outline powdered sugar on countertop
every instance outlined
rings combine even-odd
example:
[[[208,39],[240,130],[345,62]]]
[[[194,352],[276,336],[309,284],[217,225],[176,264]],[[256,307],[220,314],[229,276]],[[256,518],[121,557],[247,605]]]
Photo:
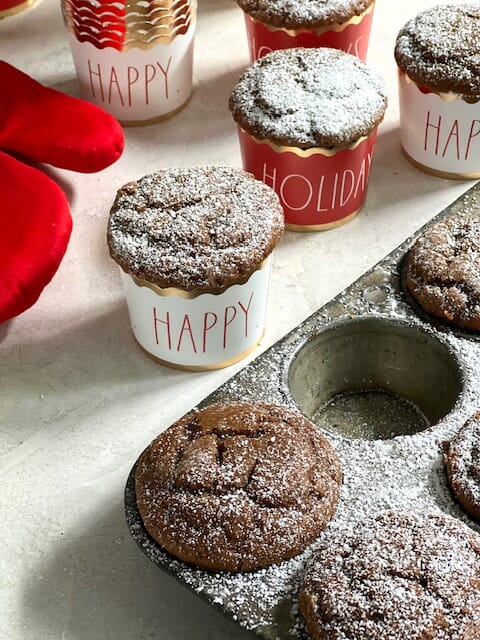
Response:
[[[230,98],[230,107],[236,120],[242,128],[257,138],[265,138],[277,144],[304,148],[337,146],[351,144],[361,137],[369,135],[383,118],[387,103],[383,80],[376,73],[355,57],[337,50],[325,48],[312,49],[298,48],[273,52],[259,59],[244,72]]]
[[[308,638],[298,608],[298,593],[301,574],[306,563],[325,535],[345,526],[353,526],[385,510],[416,511],[422,513],[445,513],[465,522],[471,528],[478,531],[479,527],[467,516],[453,498],[448,487],[440,443],[451,438],[478,409],[478,390],[480,386],[480,342],[477,335],[463,333],[436,322],[429,324],[417,316],[402,294],[400,282],[399,264],[410,244],[409,240],[360,279],[203,401],[202,405],[231,400],[261,401],[283,403],[298,410],[292,398],[288,384],[289,364],[300,346],[314,334],[333,322],[344,322],[360,316],[386,318],[428,332],[434,339],[441,340],[458,359],[462,373],[462,390],[452,411],[431,428],[412,435],[401,436],[388,440],[371,441],[346,438],[333,431],[323,431],[339,454],[344,472],[344,481],[337,513],[324,534],[302,554],[286,562],[255,572],[236,575],[203,571],[172,559],[146,535],[135,507],[132,474],[127,489],[127,519],[134,538],[149,558],[211,604],[229,615],[242,626],[269,640]],[[448,215],[476,211],[480,205],[480,188],[478,187],[449,208]],[[365,291],[372,286],[384,288],[388,293],[387,299],[376,304],[365,297]]]

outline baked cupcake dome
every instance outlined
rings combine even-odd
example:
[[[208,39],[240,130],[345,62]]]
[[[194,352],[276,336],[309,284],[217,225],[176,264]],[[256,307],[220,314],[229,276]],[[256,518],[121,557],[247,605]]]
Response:
[[[141,456],[135,474],[137,506],[148,533],[169,552],[180,559],[207,569],[233,571],[250,570],[276,563],[297,554],[318,536],[333,515],[339,496],[342,475],[338,458],[332,446],[307,419],[283,406],[239,402],[228,404],[217,404],[187,414],[154,440]]]
[[[383,80],[373,71],[357,58],[338,50],[326,48],[294,48],[269,53],[248,67],[239,80],[230,97],[229,105],[235,120],[246,132],[258,139],[266,139],[274,144],[297,147],[302,149],[348,145],[364,136],[368,136],[382,120],[387,106],[387,100]]]
[[[405,283],[412,296],[427,313],[465,329],[480,330],[480,214],[458,215],[429,226],[413,245],[406,257]]]
[[[448,481],[455,498],[469,515],[476,520],[480,522],[480,412],[470,418],[450,441],[443,444],[445,462]]]
[[[354,16],[362,13],[372,5],[375,0],[317,0],[313,2],[306,0],[237,0],[240,7],[255,19],[271,26],[292,30],[299,29],[313,29],[347,21]]]
[[[406,640],[424,640],[428,638],[440,640],[472,640],[480,635],[480,535],[455,519],[444,515],[430,515],[392,511],[322,537],[319,547],[306,569],[300,593],[300,608],[306,620],[308,630],[314,640]]]
[[[127,184],[120,189],[111,210],[107,237],[111,256],[125,272],[163,288],[174,287],[188,291],[228,286],[249,274],[267,258],[281,238],[284,228],[283,212],[277,197],[273,191],[244,171],[222,166],[193,167],[164,169]]]

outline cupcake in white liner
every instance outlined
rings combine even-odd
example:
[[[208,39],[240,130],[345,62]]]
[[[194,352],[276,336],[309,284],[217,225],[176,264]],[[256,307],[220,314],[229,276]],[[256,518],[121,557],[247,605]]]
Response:
[[[200,167],[164,169],[121,187],[110,212],[108,242],[111,255],[121,268],[133,333],[138,343],[148,354],[161,363],[183,369],[204,370],[224,367],[242,359],[254,349],[264,334],[270,269],[270,257],[284,230],[283,210],[273,190],[242,171],[226,167]]]
[[[422,12],[408,22],[398,34],[395,51],[395,56],[399,69],[400,129],[402,147],[409,160],[420,169],[441,177],[461,179],[480,178],[480,58],[479,54],[480,30],[480,5],[472,3],[460,3],[435,6]]]

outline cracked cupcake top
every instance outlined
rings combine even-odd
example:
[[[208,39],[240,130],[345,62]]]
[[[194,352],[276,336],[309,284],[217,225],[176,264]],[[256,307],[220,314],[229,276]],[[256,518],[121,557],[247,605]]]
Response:
[[[162,288],[175,287],[186,290],[218,288],[232,284],[253,272],[272,251],[281,238],[284,228],[283,212],[277,196],[269,187],[243,171],[221,166],[204,166],[198,167],[164,169],[127,184],[119,190],[110,213],[107,237],[111,256],[125,271]]]
[[[338,458],[333,448],[312,423],[286,407],[264,403],[254,404],[238,402],[229,404],[216,404],[186,415],[153,441],[141,456],[136,472],[136,495],[138,508],[148,533],[169,552],[180,559],[211,570],[243,571],[266,566],[296,555],[318,536],[333,515],[339,496],[342,475]]]
[[[451,92],[470,97],[480,97],[480,58],[479,45],[480,23],[480,5],[472,3],[460,3],[435,6],[422,12],[406,23],[398,34],[395,51],[395,57],[399,68],[418,84],[443,92]]]
[[[234,118],[243,129],[258,139],[266,139],[276,144],[306,148],[348,145],[371,133],[383,118],[387,103],[384,83],[378,75],[357,58],[338,50],[327,48],[296,48],[272,52],[256,61],[243,73],[230,97],[229,105]]]
[[[352,639],[373,640],[473,640],[480,637],[480,536],[461,522],[445,515],[429,515],[392,511],[358,524],[354,528],[337,530],[332,534],[323,536],[318,550],[307,567],[300,594],[300,608],[306,619],[308,631],[315,640],[348,640]]]

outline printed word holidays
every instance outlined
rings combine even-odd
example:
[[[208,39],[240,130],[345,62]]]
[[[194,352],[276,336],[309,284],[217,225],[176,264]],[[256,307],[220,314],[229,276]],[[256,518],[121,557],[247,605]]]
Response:
[[[467,160],[472,156],[478,157],[480,150],[480,119],[453,119],[446,116],[432,114],[429,110],[426,115],[425,123],[424,142],[424,151],[432,153],[436,156],[446,157],[447,153],[449,157],[453,156],[458,160]]]
[[[276,191],[283,205],[291,211],[302,211],[307,209],[320,213],[354,205],[362,197],[367,187],[372,158],[372,154],[368,153],[356,170],[346,169],[340,171],[313,176],[291,173],[293,174],[282,175],[279,170],[264,163],[262,180]]]
[[[361,55],[362,51],[361,46],[363,47],[362,41],[364,37],[360,36],[359,35],[354,42],[349,44],[347,48],[343,49],[344,50],[348,53],[360,58],[362,57]]]
[[[209,311],[178,314],[172,311],[164,312],[153,306],[153,321],[154,339],[156,344],[166,346],[170,351],[183,352],[204,353],[213,349],[228,349],[234,341],[248,339],[251,328],[249,323],[254,295],[252,291],[247,301],[238,300],[219,311]]]
[[[364,46],[363,41],[364,40],[363,36],[359,36],[354,41],[347,43],[342,40],[336,43],[335,47],[355,56],[361,58],[362,56]],[[273,51],[273,49],[267,45],[257,43],[256,39],[252,37],[251,43],[251,47],[255,60]],[[296,38],[291,38],[285,42],[283,46],[286,48],[289,46],[301,46],[296,40]]]
[[[88,59],[88,75],[90,90],[93,98],[106,104],[119,103],[125,107],[132,107],[149,105],[151,100],[160,98],[169,99],[169,75],[172,64],[172,57],[170,56],[167,61],[162,63],[158,61],[138,66],[127,65],[105,65]]]

